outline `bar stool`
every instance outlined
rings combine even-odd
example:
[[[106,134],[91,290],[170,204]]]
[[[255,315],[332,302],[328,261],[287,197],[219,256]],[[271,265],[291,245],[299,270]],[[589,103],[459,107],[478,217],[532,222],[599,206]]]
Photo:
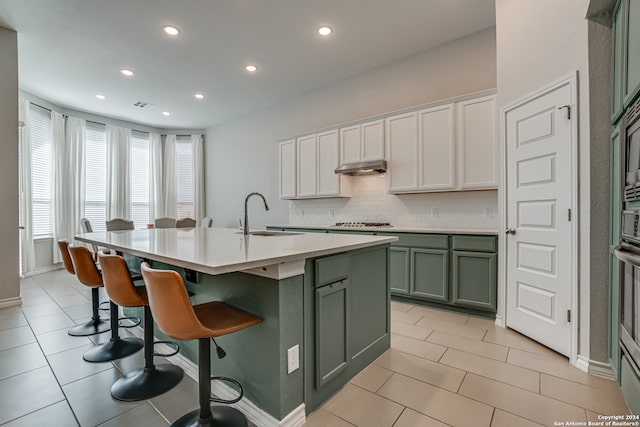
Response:
[[[159,354],[154,354],[154,322],[149,305],[145,287],[141,286],[136,287],[131,278],[125,259],[121,256],[108,254],[100,251],[99,260],[102,270],[102,277],[109,297],[119,305],[125,307],[144,307],[144,345],[145,367],[127,373],[111,386],[111,396],[122,401],[136,401],[149,399],[159,395],[171,389],[183,379],[183,370],[179,367],[172,364],[166,364],[154,365],[154,356]],[[166,356],[176,355],[180,348],[174,343],[176,347],[175,353]]]
[[[90,362],[104,362],[114,360],[128,356],[142,349],[143,345],[143,341],[137,338],[129,337],[123,338],[119,337],[119,318],[117,305],[112,301],[110,301],[110,314],[111,338],[107,341],[96,346],[83,354],[83,360]],[[69,245],[68,249],[78,280],[86,286],[96,287],[104,285],[100,272],[93,261],[92,254],[86,247],[80,246]]]
[[[147,291],[152,312],[160,329],[166,334],[176,339],[183,340],[198,339],[199,401],[199,408],[184,415],[171,425],[173,427],[194,426],[247,426],[247,419],[239,410],[226,406],[211,406],[211,401],[221,403],[234,403],[240,400],[243,394],[242,386],[235,380],[225,377],[211,377],[211,349],[209,338],[213,341],[220,359],[227,354],[216,344],[214,338],[235,332],[262,323],[262,318],[219,301],[210,302],[193,306],[190,303],[183,280],[177,272],[170,270],[153,270],[147,263],[143,263],[141,269]],[[210,397],[210,383],[212,379],[227,381],[239,388],[239,396],[231,401]]]
[[[102,285],[89,285],[82,283],[91,288],[92,296],[92,316],[91,320],[84,324],[73,327],[68,330],[68,334],[71,336],[87,336],[94,335],[109,331],[110,327],[108,322],[100,318],[99,313],[99,287]],[[69,243],[67,240],[63,239],[58,241],[58,245],[60,250],[65,268],[71,275],[76,275],[70,254],[68,249]]]

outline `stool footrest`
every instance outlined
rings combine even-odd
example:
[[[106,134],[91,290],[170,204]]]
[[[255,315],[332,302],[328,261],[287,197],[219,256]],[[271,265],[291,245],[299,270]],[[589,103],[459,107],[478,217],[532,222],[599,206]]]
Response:
[[[141,323],[141,319],[137,317],[121,317],[117,320],[119,321],[118,326],[118,327],[125,328],[131,328],[139,326]],[[130,325],[124,325],[119,322],[123,320],[128,320],[134,322]]]
[[[110,311],[110,305],[109,307],[110,301],[111,300],[106,300],[108,301],[103,301],[99,303],[99,310],[104,311]],[[106,307],[103,306],[106,304]]]
[[[174,351],[170,353],[161,353],[155,352],[154,351],[153,356],[162,357],[171,357],[179,353],[180,349],[180,348],[179,344],[171,341],[154,341],[154,346],[157,344],[164,344],[175,348],[175,351]]]
[[[210,395],[210,401],[219,403],[228,404],[232,404],[237,402],[241,400],[243,396],[243,389],[241,384],[237,380],[227,377],[217,376],[213,376],[209,379],[214,380],[225,381],[234,384],[238,388],[239,394],[235,399],[223,399],[212,397]]]

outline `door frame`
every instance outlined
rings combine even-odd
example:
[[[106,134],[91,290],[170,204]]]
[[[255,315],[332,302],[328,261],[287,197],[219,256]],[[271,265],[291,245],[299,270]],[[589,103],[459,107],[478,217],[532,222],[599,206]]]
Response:
[[[569,360],[572,365],[579,365],[578,352],[579,326],[583,319],[579,310],[579,250],[580,239],[579,228],[580,220],[578,187],[579,177],[578,137],[580,119],[577,88],[578,80],[578,71],[573,72],[550,84],[531,92],[518,100],[500,109],[500,174],[501,184],[499,192],[500,229],[498,230],[499,256],[498,299],[498,312],[496,316],[496,324],[506,328],[507,310],[507,267],[506,236],[504,231],[507,227],[508,200],[507,195],[507,137],[506,118],[507,113],[562,86],[569,85],[571,97],[570,103],[572,119],[571,152],[571,200],[570,204],[572,213],[571,272],[571,336],[570,355]],[[586,322],[586,336],[589,337],[589,326]],[[589,343],[581,343],[585,348],[589,348]],[[582,370],[586,370],[587,366],[579,366]]]

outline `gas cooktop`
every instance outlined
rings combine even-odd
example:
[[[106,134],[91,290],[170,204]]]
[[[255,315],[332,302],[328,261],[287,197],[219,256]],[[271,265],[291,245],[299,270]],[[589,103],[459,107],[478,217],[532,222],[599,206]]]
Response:
[[[359,228],[370,227],[392,227],[389,222],[375,222],[359,221],[354,222],[339,222],[334,225],[337,227]]]

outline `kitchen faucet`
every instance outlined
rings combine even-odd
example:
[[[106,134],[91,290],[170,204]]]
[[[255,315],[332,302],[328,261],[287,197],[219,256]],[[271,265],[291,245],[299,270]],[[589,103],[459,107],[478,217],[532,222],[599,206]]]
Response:
[[[251,196],[255,196],[256,195],[261,197],[264,203],[265,210],[269,212],[269,207],[265,198],[261,193],[257,192],[253,192],[249,194],[248,194],[245,200],[244,211],[244,223],[243,232],[244,236],[249,234],[248,215],[248,202]]]

